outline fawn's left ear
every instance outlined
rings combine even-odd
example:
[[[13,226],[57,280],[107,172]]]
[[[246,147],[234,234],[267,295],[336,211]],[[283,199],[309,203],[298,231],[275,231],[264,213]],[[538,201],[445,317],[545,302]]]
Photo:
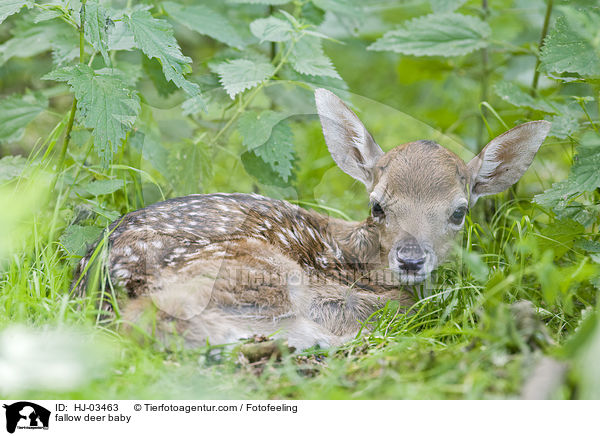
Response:
[[[481,152],[467,164],[471,179],[470,202],[473,206],[479,197],[498,193],[507,189],[519,180],[531,164],[539,148],[550,130],[551,123],[547,121],[533,121],[518,126],[500,135],[487,144]]]

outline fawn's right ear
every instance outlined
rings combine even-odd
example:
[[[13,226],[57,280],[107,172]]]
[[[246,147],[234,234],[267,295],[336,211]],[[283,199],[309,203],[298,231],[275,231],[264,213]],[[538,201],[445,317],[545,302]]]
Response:
[[[347,174],[366,185],[367,190],[371,190],[374,180],[374,167],[377,161],[384,153],[353,111],[348,108],[341,99],[331,92],[322,88],[315,90],[316,107],[319,115],[325,140],[329,150],[336,164]]]

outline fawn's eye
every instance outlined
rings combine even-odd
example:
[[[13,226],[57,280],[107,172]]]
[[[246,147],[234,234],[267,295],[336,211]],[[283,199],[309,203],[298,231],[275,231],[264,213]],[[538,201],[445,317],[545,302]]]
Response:
[[[374,218],[381,219],[385,217],[385,214],[379,202],[375,201],[371,203],[371,209],[372,215]]]
[[[450,217],[450,222],[453,224],[457,225],[461,225],[465,216],[467,211],[467,207],[463,206],[459,206],[453,213]]]

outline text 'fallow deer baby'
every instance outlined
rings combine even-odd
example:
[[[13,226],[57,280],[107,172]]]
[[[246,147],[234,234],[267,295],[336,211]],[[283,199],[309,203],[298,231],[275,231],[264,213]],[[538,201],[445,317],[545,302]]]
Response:
[[[357,333],[361,323],[392,299],[409,307],[413,295],[402,286],[423,281],[448,253],[455,235],[461,230],[468,209],[482,196],[501,192],[516,182],[528,168],[549,130],[550,122],[536,121],[520,125],[495,138],[468,165],[453,153],[431,141],[417,141],[398,146],[384,153],[354,113],[334,94],[324,89],[316,89],[316,105],[326,142],[333,159],[342,170],[366,186],[372,213],[364,222],[348,222],[303,209],[289,203],[253,194],[203,194],[171,199],[128,214],[113,224],[107,240],[109,276],[116,289],[121,316],[126,322],[141,325],[163,340],[178,336],[190,347],[227,343],[256,334],[283,336],[291,346],[301,349],[315,345],[330,346],[341,344]],[[89,254],[80,262],[79,271],[88,271]],[[85,277],[77,287],[82,295],[87,288]]]

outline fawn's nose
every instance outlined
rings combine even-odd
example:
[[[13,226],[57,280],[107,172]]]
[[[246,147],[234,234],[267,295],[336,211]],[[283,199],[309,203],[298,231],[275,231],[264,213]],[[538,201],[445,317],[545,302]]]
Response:
[[[419,271],[425,263],[426,259],[426,254],[419,244],[413,237],[412,239],[404,241],[398,248],[396,253],[398,262],[402,269],[408,271]]]

